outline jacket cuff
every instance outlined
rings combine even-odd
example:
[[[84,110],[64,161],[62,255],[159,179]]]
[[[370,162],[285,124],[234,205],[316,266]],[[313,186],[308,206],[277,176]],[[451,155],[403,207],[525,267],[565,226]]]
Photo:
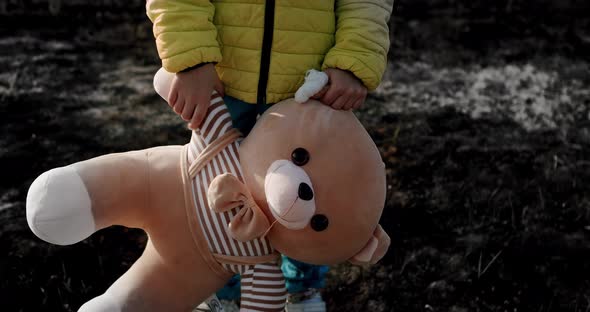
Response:
[[[376,89],[380,83],[382,78],[383,72],[373,68],[368,65],[363,61],[356,57],[341,53],[328,53],[322,66],[322,70],[329,68],[336,68],[352,72],[358,79],[360,79],[368,90],[372,91]]]
[[[190,67],[198,65],[202,63],[216,63],[221,61],[222,59],[221,53],[218,47],[203,47],[191,50],[169,57],[162,58],[162,66],[169,72],[173,73],[177,73]]]
[[[184,69],[179,71],[180,72],[186,72],[191,71],[198,68],[202,67],[207,64],[216,64],[216,62],[204,62]]]

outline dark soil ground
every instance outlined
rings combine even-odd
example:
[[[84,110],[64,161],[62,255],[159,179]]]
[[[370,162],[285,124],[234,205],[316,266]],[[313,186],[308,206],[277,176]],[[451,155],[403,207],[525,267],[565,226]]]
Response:
[[[499,1],[489,6],[472,1],[417,1],[396,3],[390,68],[381,87],[371,95],[359,116],[379,146],[388,169],[388,200],[381,223],[393,239],[391,250],[379,264],[371,267],[338,265],[331,269],[324,295],[331,311],[590,311],[590,58],[590,23],[586,4],[579,1],[539,1],[538,7],[522,1]],[[79,1],[51,1],[53,7],[42,1],[0,1],[0,244],[0,311],[74,311],[84,302],[104,291],[140,254],[146,239],[142,231],[115,227],[100,231],[81,243],[66,247],[47,244],[35,237],[25,222],[25,194],[32,180],[45,170],[107,153],[188,142],[189,132],[152,90],[151,79],[159,65],[141,2],[131,0],[127,6],[103,0],[98,7]]]

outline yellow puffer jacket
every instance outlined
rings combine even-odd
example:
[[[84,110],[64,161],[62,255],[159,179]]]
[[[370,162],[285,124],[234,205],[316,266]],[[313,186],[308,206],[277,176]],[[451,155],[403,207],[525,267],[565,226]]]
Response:
[[[148,16],[152,22],[159,55],[166,71],[177,72],[204,62],[215,62],[218,74],[225,85],[226,94],[250,103],[274,103],[293,96],[303,81],[305,72],[310,68],[321,69],[331,67],[351,71],[371,90],[377,88],[385,69],[389,44],[388,23],[394,0],[220,0],[216,1],[198,0],[148,0],[146,6]]]

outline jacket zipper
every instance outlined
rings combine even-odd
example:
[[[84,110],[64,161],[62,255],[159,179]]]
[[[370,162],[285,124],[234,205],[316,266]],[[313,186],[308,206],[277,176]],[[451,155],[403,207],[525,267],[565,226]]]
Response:
[[[264,26],[262,46],[261,56],[260,73],[257,92],[257,104],[266,104],[266,91],[268,82],[270,65],[271,51],[273,39],[274,20],[275,10],[275,0],[266,0],[265,7]]]

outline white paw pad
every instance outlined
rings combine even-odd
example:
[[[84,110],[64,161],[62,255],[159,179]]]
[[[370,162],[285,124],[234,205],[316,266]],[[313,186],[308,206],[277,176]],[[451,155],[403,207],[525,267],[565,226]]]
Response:
[[[91,200],[83,181],[73,167],[67,166],[50,170],[39,176],[32,184],[27,194],[26,207],[27,222],[32,231],[40,238],[51,243],[61,245],[69,245],[80,241],[91,235],[95,230],[95,224],[91,208]]]

